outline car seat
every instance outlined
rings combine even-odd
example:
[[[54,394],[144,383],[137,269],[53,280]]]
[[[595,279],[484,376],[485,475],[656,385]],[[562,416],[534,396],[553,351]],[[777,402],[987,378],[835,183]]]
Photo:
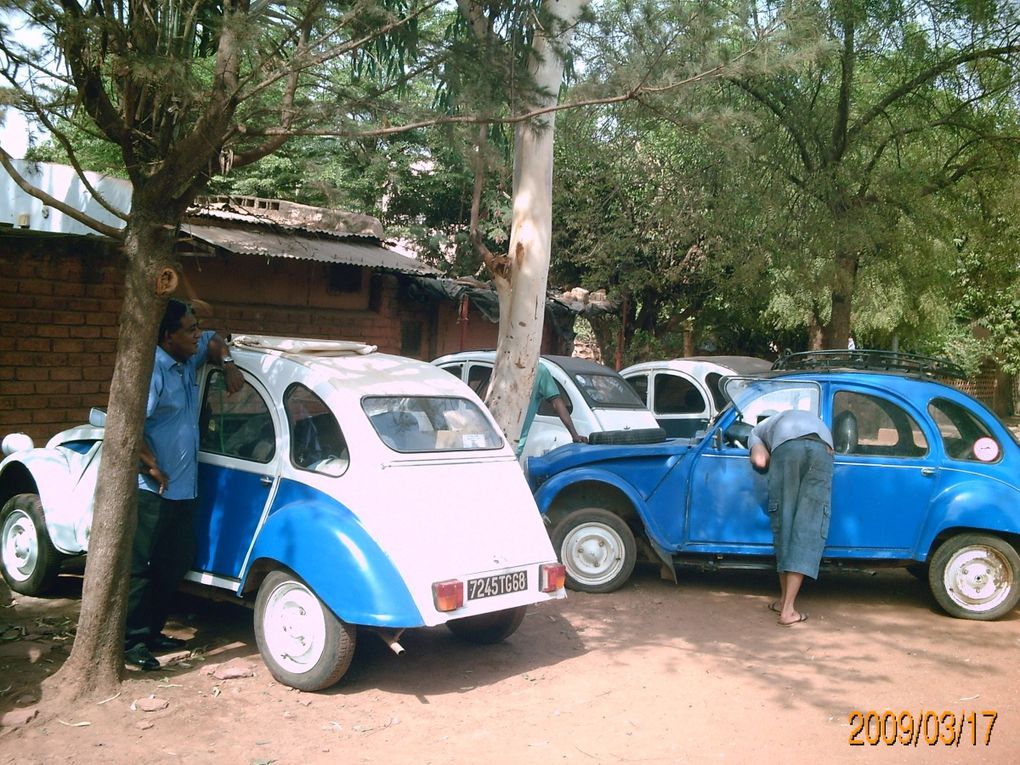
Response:
[[[404,411],[390,411],[373,415],[371,419],[381,439],[392,449],[403,452],[429,450],[435,447],[435,436],[422,432],[418,420],[412,413]]]
[[[833,421],[833,435],[834,449],[837,453],[846,454],[856,453],[858,446],[859,434],[857,418],[851,411],[847,410],[837,414]]]

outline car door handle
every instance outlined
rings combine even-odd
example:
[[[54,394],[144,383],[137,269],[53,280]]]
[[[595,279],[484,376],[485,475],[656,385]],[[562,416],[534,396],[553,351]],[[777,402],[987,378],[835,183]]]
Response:
[[[259,478],[261,483],[266,486],[271,486],[273,482],[273,476],[269,475],[263,475]]]
[[[936,469],[931,467],[925,467],[920,470],[922,476],[930,477],[936,474]]]

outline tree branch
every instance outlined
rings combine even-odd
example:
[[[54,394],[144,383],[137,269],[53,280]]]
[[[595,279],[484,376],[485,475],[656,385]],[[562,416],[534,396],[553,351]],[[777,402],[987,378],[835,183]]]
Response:
[[[123,230],[112,227],[93,218],[72,207],[30,184],[13,166],[12,159],[6,150],[0,147],[0,164],[20,188],[31,196],[40,200],[45,204],[98,232],[111,238],[123,241],[124,237]]]
[[[954,57],[940,61],[891,90],[860,118],[848,131],[848,141],[850,141],[891,105],[901,98],[923,85],[931,81],[939,75],[956,68],[963,64],[987,58],[1020,53],[1020,43],[993,48],[966,52]]]

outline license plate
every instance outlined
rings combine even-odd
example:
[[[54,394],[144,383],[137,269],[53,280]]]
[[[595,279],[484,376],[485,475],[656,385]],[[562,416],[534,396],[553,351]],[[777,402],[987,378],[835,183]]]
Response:
[[[467,599],[471,600],[528,590],[527,570],[507,573],[468,580],[468,588]]]

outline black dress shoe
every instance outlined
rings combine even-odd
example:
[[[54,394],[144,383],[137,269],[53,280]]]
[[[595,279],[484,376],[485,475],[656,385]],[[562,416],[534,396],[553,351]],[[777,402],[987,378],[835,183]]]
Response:
[[[161,665],[144,643],[138,643],[125,650],[125,663],[129,665],[137,667],[144,671],[150,671],[159,669]]]
[[[186,644],[185,640],[168,636],[164,634],[159,634],[147,640],[145,644],[150,651],[155,652],[164,652],[176,650],[183,648]]]

